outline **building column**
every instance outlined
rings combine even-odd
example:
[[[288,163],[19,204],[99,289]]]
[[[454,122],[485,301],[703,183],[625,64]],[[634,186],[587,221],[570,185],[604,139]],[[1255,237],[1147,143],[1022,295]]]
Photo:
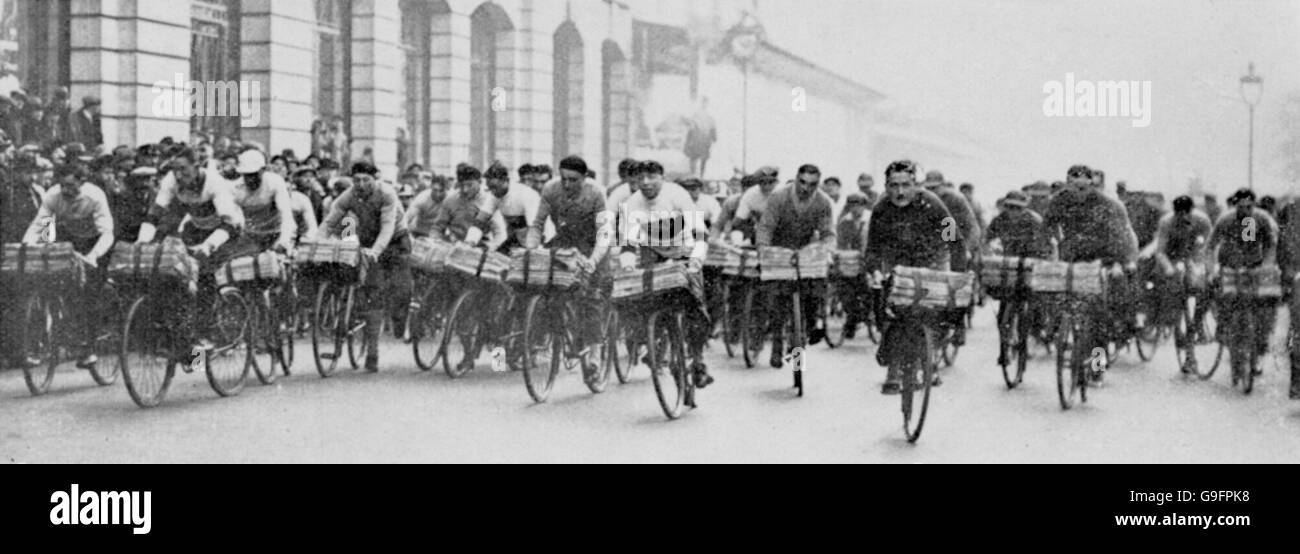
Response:
[[[263,0],[243,0],[241,14],[241,50],[240,79],[251,84],[256,82],[258,94],[248,100],[252,109],[259,111],[255,123],[241,129],[242,140],[260,143],[273,153],[291,147],[304,158],[312,150],[311,124],[313,117],[312,97],[314,88],[315,15],[312,3]]]
[[[102,0],[97,2],[78,1],[71,3],[71,95],[75,106],[84,95],[95,95],[102,100],[102,120],[104,140],[109,148],[119,144],[135,145],[146,142],[155,142],[169,135],[179,141],[188,139],[190,121],[183,102],[178,102],[190,77],[189,45],[191,40],[190,1],[158,2],[131,0]],[[176,91],[178,80],[182,90]]]

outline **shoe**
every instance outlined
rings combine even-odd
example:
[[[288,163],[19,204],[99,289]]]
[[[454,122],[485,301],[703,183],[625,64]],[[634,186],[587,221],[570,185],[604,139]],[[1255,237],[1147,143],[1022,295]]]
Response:
[[[825,339],[826,335],[826,330],[819,328],[815,328],[810,331],[809,336],[809,344],[814,345],[818,344]]]
[[[80,359],[75,365],[78,369],[92,370],[96,367],[98,360],[97,356],[93,354],[88,354]]]
[[[712,384],[715,380],[708,372],[706,365],[700,362],[692,363],[692,372],[696,389],[703,389]]]
[[[1090,376],[1091,382],[1095,384],[1101,384],[1104,380],[1104,371],[1091,371]]]
[[[957,346],[964,346],[966,342],[966,330],[964,326],[960,326],[955,329],[953,334],[952,343]]]
[[[846,322],[843,329],[843,336],[844,340],[850,340],[854,338],[856,334],[857,322]]]
[[[882,385],[881,394],[886,395],[894,395],[901,394],[901,383],[897,380],[888,380]]]
[[[583,376],[585,384],[590,385],[599,381],[599,368],[595,363],[589,362],[583,363]]]
[[[379,372],[379,366],[377,358],[367,358],[364,365],[364,370],[369,373],[375,373]]]
[[[782,369],[784,366],[784,361],[782,356],[779,351],[775,350],[771,353],[769,362],[772,368],[777,369]]]
[[[940,387],[943,383],[941,378],[938,373],[935,373],[932,378],[931,387]]]

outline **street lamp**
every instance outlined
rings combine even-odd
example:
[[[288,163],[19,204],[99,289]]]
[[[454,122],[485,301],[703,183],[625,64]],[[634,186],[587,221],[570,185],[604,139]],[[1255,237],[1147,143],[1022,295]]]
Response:
[[[1248,188],[1253,189],[1253,158],[1254,118],[1255,107],[1259,103],[1262,96],[1262,87],[1263,80],[1261,76],[1255,74],[1255,66],[1252,61],[1248,67],[1248,74],[1240,78],[1240,88],[1243,101],[1248,104],[1250,117],[1248,156]]]
[[[757,54],[763,31],[761,26],[750,13],[746,13],[740,22],[728,33],[731,37],[729,47],[732,55],[741,63],[743,75],[742,122],[742,172],[747,172],[748,134],[748,118],[749,80],[750,66]]]

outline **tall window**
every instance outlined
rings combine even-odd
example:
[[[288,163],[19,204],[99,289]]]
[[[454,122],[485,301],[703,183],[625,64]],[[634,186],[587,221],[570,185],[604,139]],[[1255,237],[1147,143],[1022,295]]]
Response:
[[[553,53],[553,156],[557,161],[565,156],[581,153],[576,150],[583,145],[583,41],[576,27],[570,21],[563,23],[554,36]]]
[[[499,105],[508,101],[504,90],[497,90],[497,75],[499,68],[499,42],[512,27],[508,17],[500,7],[490,2],[480,6],[471,16],[471,125],[470,152],[471,162],[483,167],[497,159],[497,120],[494,101]]]
[[[15,84],[34,94],[48,98],[56,87],[70,85],[71,19],[70,0],[0,0],[0,70],[5,88],[15,88]]]
[[[403,122],[403,136],[399,136],[399,169],[403,170],[410,164],[418,162],[429,165],[431,80],[430,76],[432,23],[432,12],[426,0],[401,0],[401,41],[403,72],[401,114],[399,121]]]
[[[349,109],[347,69],[351,55],[348,45],[351,37],[351,0],[315,0],[317,46],[316,51],[316,87],[313,100],[317,117],[329,121],[340,118],[346,122]]]
[[[196,0],[192,6],[191,79],[204,83],[223,81],[236,83],[239,79],[239,0]],[[196,112],[191,119],[191,132],[238,138],[240,128],[238,110],[239,103],[238,88],[232,97],[223,93],[224,98],[215,98],[216,102],[209,101],[204,110]],[[208,91],[221,91],[230,89],[214,87],[204,87]]]

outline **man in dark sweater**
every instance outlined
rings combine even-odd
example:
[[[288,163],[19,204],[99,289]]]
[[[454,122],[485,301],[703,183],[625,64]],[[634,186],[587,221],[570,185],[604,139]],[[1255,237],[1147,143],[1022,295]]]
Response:
[[[926,268],[944,271],[949,270],[950,246],[944,239],[944,231],[952,217],[942,201],[932,193],[918,186],[916,179],[916,167],[913,162],[904,160],[892,163],[886,170],[886,194],[875,207],[869,224],[868,239],[863,258],[865,271],[888,273],[896,266]],[[896,350],[909,345],[908,330],[889,321],[884,327],[882,340],[877,353],[877,362],[888,367],[888,374],[882,390],[883,394],[896,394],[900,391],[902,374],[901,367],[889,367]]]
[[[761,247],[770,246],[798,250],[815,243],[830,252],[836,245],[830,198],[818,190],[821,178],[820,171],[815,165],[800,166],[795,184],[775,191],[769,196],[766,208],[762,213],[756,231],[756,244]],[[772,295],[770,329],[773,335],[773,346],[769,363],[775,368],[782,368],[784,353],[782,332],[786,314],[792,313],[791,291],[787,288]],[[822,300],[815,294],[823,288],[808,282],[802,282],[800,294],[804,300],[803,309],[804,328],[808,330],[809,344],[817,344],[825,335],[825,329],[814,329]]]

